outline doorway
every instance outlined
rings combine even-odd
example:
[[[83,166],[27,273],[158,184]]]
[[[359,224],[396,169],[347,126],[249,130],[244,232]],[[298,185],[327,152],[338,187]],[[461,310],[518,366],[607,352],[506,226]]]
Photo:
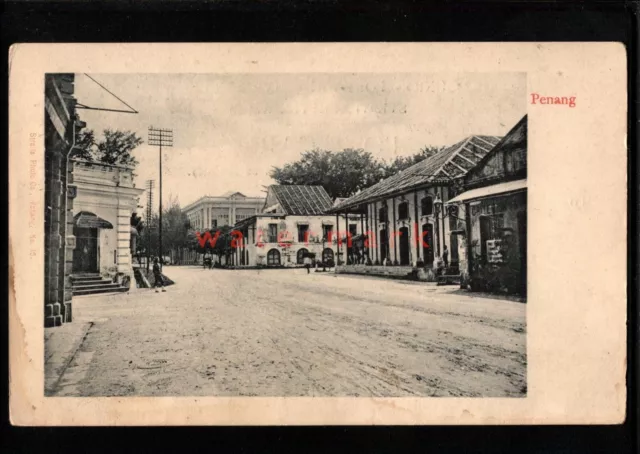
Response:
[[[433,229],[433,225],[429,223],[422,225],[422,240],[423,254],[424,262],[426,266],[432,266],[434,261],[433,242],[433,234],[432,236]]]
[[[74,227],[74,235],[76,238],[76,247],[73,252],[73,273],[98,273],[99,251],[98,228],[80,228]]]
[[[403,227],[399,230],[400,238],[399,236],[400,254],[400,265],[409,265],[410,263],[409,235],[409,230],[407,227]]]
[[[267,257],[267,264],[270,266],[279,266],[281,263],[281,256],[280,252],[276,249],[272,249],[268,252]]]
[[[521,290],[523,295],[526,295],[527,287],[527,211],[518,212],[517,218],[518,228],[518,241],[519,245],[520,267],[520,276]]]
[[[379,235],[380,233],[380,239],[379,243],[380,247],[380,264],[382,265],[387,257],[387,245],[388,241],[387,230],[385,229],[381,229]]]
[[[487,241],[492,239],[492,232],[491,219],[486,216],[480,216],[480,234],[481,252],[481,256],[485,264],[488,258],[487,253]]]

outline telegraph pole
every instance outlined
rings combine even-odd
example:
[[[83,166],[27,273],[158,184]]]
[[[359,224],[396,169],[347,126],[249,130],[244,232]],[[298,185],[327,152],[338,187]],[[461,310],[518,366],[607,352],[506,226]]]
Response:
[[[148,144],[154,146],[159,146],[159,228],[159,254],[160,266],[162,269],[163,261],[162,238],[162,147],[173,147],[173,130],[169,129],[155,128],[150,125],[148,132]]]
[[[147,223],[146,234],[147,238],[146,245],[146,269],[148,273],[149,268],[151,245],[151,222],[152,216],[153,194],[153,190],[155,187],[155,180],[147,180],[145,186],[147,193],[146,216],[146,225]]]

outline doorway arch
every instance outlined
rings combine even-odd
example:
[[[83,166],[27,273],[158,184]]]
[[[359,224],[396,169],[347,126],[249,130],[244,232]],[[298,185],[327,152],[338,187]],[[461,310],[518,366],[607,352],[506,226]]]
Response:
[[[73,258],[72,273],[95,273],[99,271],[100,255],[100,245],[99,240],[100,236],[99,229],[113,229],[113,225],[95,214],[87,211],[81,211],[74,216],[73,233],[76,239],[76,246],[73,252]]]
[[[426,266],[432,266],[434,261],[433,240],[433,234],[432,236],[433,228],[433,224],[427,223],[422,226],[422,241],[423,254],[424,262]]]
[[[307,249],[303,248],[302,248],[297,251],[297,264],[301,265],[304,264],[304,258],[308,255],[309,251]]]
[[[325,264],[334,262],[334,251],[330,248],[325,248],[323,251],[322,256],[322,260]]]
[[[280,252],[276,249],[272,249],[268,252],[267,257],[267,264],[270,266],[279,266],[281,263],[281,256]]]
[[[409,231],[408,227],[402,227],[399,231],[400,235],[399,239],[400,261],[400,265],[406,266],[410,264],[410,252]]]

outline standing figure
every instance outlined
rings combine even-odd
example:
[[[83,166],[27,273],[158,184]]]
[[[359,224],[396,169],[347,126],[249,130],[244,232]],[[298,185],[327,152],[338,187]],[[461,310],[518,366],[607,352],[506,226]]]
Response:
[[[154,286],[156,290],[155,289],[156,294],[158,291],[158,287],[162,287],[162,292],[166,292],[165,288],[164,287],[164,280],[162,276],[160,267],[157,256],[154,260],[153,270],[154,278]]]
[[[444,263],[444,267],[445,269],[448,268],[448,253],[449,255],[448,249],[446,245],[444,245],[444,247],[442,257]]]
[[[304,258],[304,266],[306,269],[308,274],[310,273],[311,261],[311,259],[309,255],[307,253]]]

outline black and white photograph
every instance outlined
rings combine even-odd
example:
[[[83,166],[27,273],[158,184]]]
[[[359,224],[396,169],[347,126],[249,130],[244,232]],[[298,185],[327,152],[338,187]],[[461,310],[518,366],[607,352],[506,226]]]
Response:
[[[524,397],[527,393],[526,317],[527,205],[527,154],[526,73],[383,74],[121,74],[46,74],[45,107],[46,158],[45,267],[45,384],[47,396],[179,396]]]
[[[423,425],[614,423],[625,418],[626,327],[626,195],[625,51],[614,43],[427,43],[169,44],[24,44],[12,48],[10,80],[10,236],[11,418],[22,425]]]

